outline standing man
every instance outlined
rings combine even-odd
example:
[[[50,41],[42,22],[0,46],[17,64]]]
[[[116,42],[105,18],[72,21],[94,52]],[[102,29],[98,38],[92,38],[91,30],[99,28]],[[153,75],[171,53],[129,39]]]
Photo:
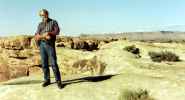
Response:
[[[48,61],[48,59],[52,67],[55,77],[57,85],[59,89],[63,88],[62,81],[61,83],[61,78],[59,68],[57,62],[57,58],[56,54],[55,45],[56,35],[59,35],[60,30],[58,25],[57,21],[53,20],[54,19],[49,18],[49,12],[45,9],[43,9],[39,11],[39,15],[42,19],[42,22],[39,23],[37,30],[35,34],[35,39],[40,49],[40,53],[41,57],[42,67],[44,75],[44,84],[43,82],[42,86],[45,87],[51,84],[50,77],[50,73]]]

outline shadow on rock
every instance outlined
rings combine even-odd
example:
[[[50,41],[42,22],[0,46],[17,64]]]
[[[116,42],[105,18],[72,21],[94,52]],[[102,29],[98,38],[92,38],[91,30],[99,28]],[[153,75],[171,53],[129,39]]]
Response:
[[[83,82],[98,82],[103,81],[109,79],[113,76],[116,76],[114,75],[104,75],[102,76],[91,76],[79,78],[75,79],[67,80],[62,81],[63,85],[66,85],[64,86],[71,84]],[[2,85],[26,85],[35,84],[39,84],[43,82],[42,80],[21,80],[23,81],[11,82],[5,83]],[[52,82],[54,83],[50,83],[53,84],[57,82]]]
[[[118,75],[116,74],[114,75],[110,75],[96,76],[91,76],[79,78],[70,80],[66,80],[62,82],[64,83],[62,84],[67,85],[75,83],[86,82],[100,82],[111,78],[112,77]]]

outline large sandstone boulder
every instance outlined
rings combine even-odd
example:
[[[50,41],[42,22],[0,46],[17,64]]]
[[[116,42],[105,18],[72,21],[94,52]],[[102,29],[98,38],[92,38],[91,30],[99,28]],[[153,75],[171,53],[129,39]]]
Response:
[[[9,68],[10,74],[10,79],[12,79],[24,76],[29,76],[29,68],[27,67],[11,67]]]
[[[88,43],[83,40],[73,40],[73,45],[74,43],[73,49],[84,49],[88,47]]]
[[[6,81],[10,79],[10,75],[9,66],[3,62],[0,62],[0,83],[2,81]]]
[[[1,48],[0,46],[1,51],[0,56],[0,81],[7,81],[7,80],[15,78],[24,76],[28,76],[30,73],[33,74],[36,72],[39,72],[40,70],[41,63],[40,54],[39,50],[31,49],[16,50]]]
[[[81,49],[89,51],[96,50],[98,49],[99,41],[90,39],[86,39],[74,38],[73,40],[73,44],[72,49]]]
[[[19,65],[21,66],[11,66],[11,68],[5,60],[4,62],[4,58],[0,63],[0,83],[2,81],[6,81],[12,79],[24,76],[28,76],[29,74],[29,68],[25,66]]]
[[[86,40],[86,42],[88,45],[85,49],[89,51],[96,50],[98,50],[99,41],[95,40]]]

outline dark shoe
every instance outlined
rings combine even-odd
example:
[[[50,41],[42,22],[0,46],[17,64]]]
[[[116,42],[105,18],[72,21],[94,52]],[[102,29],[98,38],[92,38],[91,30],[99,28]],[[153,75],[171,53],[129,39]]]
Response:
[[[46,81],[41,85],[44,87],[45,87],[51,84],[51,82],[50,81]]]
[[[64,86],[61,81],[57,81],[57,85],[59,89],[65,88],[64,87]]]

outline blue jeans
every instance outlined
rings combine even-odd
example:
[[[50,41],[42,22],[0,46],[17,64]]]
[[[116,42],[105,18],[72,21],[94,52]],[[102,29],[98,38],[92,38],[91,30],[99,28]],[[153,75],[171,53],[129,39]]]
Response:
[[[42,66],[43,71],[44,75],[44,80],[46,81],[50,81],[50,73],[48,61],[49,60],[53,70],[55,77],[56,81],[61,81],[61,78],[59,68],[57,63],[57,59],[55,47],[56,46],[50,45],[47,43],[43,41],[41,41],[39,47],[40,45],[40,51]]]

